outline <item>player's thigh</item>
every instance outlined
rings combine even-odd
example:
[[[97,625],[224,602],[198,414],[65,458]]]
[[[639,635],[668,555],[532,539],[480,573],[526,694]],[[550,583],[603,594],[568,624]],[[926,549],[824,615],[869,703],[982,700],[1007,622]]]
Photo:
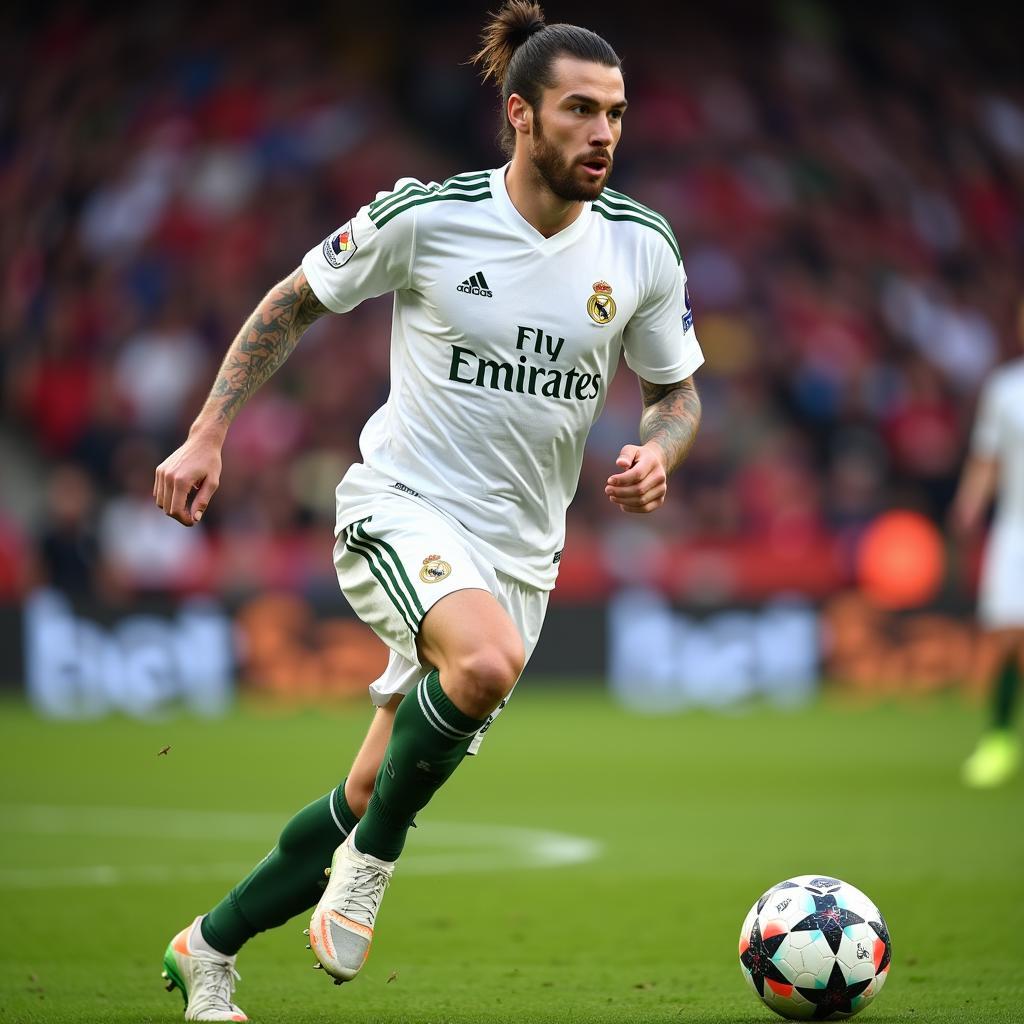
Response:
[[[499,700],[515,685],[526,659],[522,638],[511,616],[495,595],[484,590],[460,590],[441,598],[424,616],[419,639],[420,656],[424,662],[437,668],[444,682],[463,683],[469,687],[495,688]]]
[[[490,581],[463,540],[442,516],[405,498],[384,496],[372,517],[349,524],[340,531],[334,554],[340,587],[354,611],[399,658],[414,665],[422,661],[418,643],[423,621],[434,605],[451,593],[470,588],[489,592]]]
[[[500,602],[512,619],[524,645],[525,663],[529,662],[537,644],[547,609],[549,592],[536,589],[499,571],[496,573],[498,586],[496,593]],[[511,692],[504,697],[487,717],[484,725],[471,742],[468,753],[474,754],[478,752],[485,736],[496,719],[504,710],[512,696]]]
[[[442,686],[468,714],[486,715],[514,685],[524,663],[523,640],[512,617],[497,597],[503,593],[493,568],[474,551],[470,540],[462,535],[439,513],[402,497],[383,496],[373,515],[341,529],[334,553],[340,586],[356,614],[390,647],[399,665],[432,666],[441,672]],[[400,692],[408,692],[406,672],[402,673]],[[390,661],[387,679],[394,675]],[[370,689],[381,691],[380,681]]]
[[[391,736],[396,711],[403,698],[403,694],[396,694],[383,706],[377,708],[362,744],[354,760],[345,783],[345,796],[347,802],[355,814],[360,817],[365,813],[366,807],[373,790],[375,780]]]
[[[550,591],[541,590],[513,578],[497,570],[498,598],[511,617],[524,644],[525,660],[528,663],[537,645],[545,619],[550,595]]]

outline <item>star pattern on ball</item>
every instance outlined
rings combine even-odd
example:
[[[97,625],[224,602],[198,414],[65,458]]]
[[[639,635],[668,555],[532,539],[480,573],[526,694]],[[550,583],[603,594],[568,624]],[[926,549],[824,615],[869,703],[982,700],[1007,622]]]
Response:
[[[891,941],[885,921],[881,920],[877,922],[873,921],[868,922],[870,926],[884,944],[884,949],[880,961],[876,967],[876,976],[888,968],[891,958]]]
[[[814,1019],[825,1019],[837,1012],[853,1014],[852,1000],[863,993],[873,979],[847,984],[839,962],[834,962],[827,986],[823,988],[808,988],[797,986],[795,990],[815,1005]]]
[[[864,919],[845,908],[839,907],[833,895],[820,895],[811,893],[815,903],[815,911],[793,926],[791,931],[807,931],[820,930],[834,954],[838,953],[844,928],[850,925],[864,923]]]
[[[784,932],[766,939],[762,938],[759,922],[756,918],[751,931],[748,948],[741,954],[740,961],[749,972],[759,996],[764,997],[764,983],[766,979],[790,986],[790,981],[773,962],[772,958],[786,936]]]

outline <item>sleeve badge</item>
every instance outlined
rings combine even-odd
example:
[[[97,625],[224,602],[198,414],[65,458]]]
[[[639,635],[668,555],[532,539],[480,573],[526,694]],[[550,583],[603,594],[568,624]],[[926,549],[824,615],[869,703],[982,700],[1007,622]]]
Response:
[[[336,269],[340,269],[354,254],[357,248],[350,221],[324,241],[322,248],[324,256],[328,263]]]

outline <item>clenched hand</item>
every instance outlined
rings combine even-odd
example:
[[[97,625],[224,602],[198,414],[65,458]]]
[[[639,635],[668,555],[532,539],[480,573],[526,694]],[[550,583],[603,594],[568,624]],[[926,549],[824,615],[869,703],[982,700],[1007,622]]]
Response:
[[[218,486],[222,463],[220,442],[205,435],[190,438],[157,467],[153,492],[156,504],[168,515],[189,528],[200,521]]]
[[[667,493],[667,474],[664,462],[664,454],[659,446],[650,444],[641,446],[627,444],[622,449],[615,463],[623,471],[608,478],[605,493],[622,511],[639,514],[652,512],[663,504]]]

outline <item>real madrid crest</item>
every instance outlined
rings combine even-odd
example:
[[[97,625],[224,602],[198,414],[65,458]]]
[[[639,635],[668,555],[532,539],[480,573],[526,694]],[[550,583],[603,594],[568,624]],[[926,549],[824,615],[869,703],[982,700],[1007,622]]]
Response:
[[[607,324],[615,317],[617,307],[612,295],[612,286],[606,282],[599,280],[593,284],[593,293],[588,300],[587,307],[588,314],[597,324]]]
[[[425,583],[433,583],[438,582],[446,578],[451,574],[452,566],[438,555],[432,555],[426,557],[419,572],[420,579]]]

